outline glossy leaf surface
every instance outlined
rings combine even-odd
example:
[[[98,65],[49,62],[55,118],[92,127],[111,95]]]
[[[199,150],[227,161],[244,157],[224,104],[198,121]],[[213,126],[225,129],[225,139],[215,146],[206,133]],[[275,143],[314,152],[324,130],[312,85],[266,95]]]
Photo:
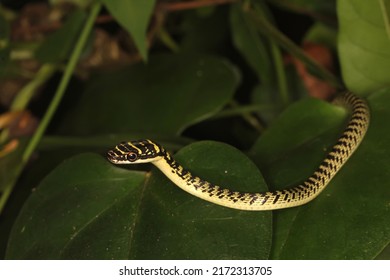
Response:
[[[263,259],[268,257],[271,243],[271,212],[247,212],[233,210],[206,202],[190,195],[175,186],[156,168],[150,173],[135,172],[114,166],[101,157],[94,154],[85,154],[70,159],[58,167],[44,180],[26,203],[12,231],[6,258],[15,259],[197,259],[233,259],[258,258]],[[245,191],[264,191],[266,187],[261,175],[254,164],[239,151],[227,145],[214,142],[201,142],[184,147],[177,155],[176,159],[196,174],[215,183]]]
[[[348,88],[353,91],[365,93],[388,86],[390,82],[388,73],[390,72],[390,31],[389,21],[390,15],[389,8],[390,5],[388,1],[360,1],[342,0],[338,2],[338,14],[340,25],[340,29],[338,39],[338,47],[343,78]]]
[[[97,76],[91,81],[78,103],[65,119],[67,123],[61,128],[61,133],[83,135],[103,133],[140,133],[145,132],[170,135],[177,134],[185,128],[210,116],[222,108],[231,98],[238,83],[239,78],[233,66],[226,61],[212,56],[194,55],[159,55],[150,58],[148,65],[140,64]]]
[[[274,247],[272,253],[272,258],[295,259],[371,259],[376,257],[390,241],[390,190],[385,182],[389,181],[390,157],[387,147],[390,140],[390,130],[383,126],[383,120],[390,118],[389,111],[381,104],[389,104],[389,91],[383,91],[372,95],[369,99],[372,115],[372,120],[367,135],[357,151],[322,193],[313,201],[301,207],[275,212]],[[273,186],[278,189],[296,184],[305,179],[316,169],[327,150],[337,139],[340,132],[345,125],[346,114],[340,109],[323,102],[310,100],[300,102],[288,109],[267,133],[260,139],[252,151],[256,161],[262,168],[264,175]]]
[[[155,4],[155,0],[142,1],[132,0],[102,0],[102,1],[115,19],[130,33],[142,57],[146,60],[147,58],[147,44],[146,33],[150,18]]]

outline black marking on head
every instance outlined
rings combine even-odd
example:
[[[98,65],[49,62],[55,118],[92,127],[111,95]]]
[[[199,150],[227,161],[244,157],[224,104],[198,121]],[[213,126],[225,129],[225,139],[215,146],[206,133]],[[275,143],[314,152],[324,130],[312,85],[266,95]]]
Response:
[[[163,150],[159,144],[155,143],[150,140],[138,140],[140,141],[135,141],[129,142],[124,146],[128,147],[131,151],[136,151],[140,159],[146,159],[155,157],[160,156],[162,156],[162,150]]]
[[[136,162],[137,160],[141,160],[152,159],[156,157],[162,156],[165,151],[163,149],[160,145],[149,140],[141,140],[137,141],[127,142],[122,142],[118,144],[115,148],[107,153],[107,157],[110,161],[114,162],[125,163]]]

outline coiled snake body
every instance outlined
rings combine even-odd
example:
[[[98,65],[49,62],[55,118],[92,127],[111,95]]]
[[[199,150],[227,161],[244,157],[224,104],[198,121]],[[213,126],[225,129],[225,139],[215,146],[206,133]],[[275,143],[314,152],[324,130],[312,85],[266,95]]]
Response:
[[[240,192],[220,187],[193,175],[179,164],[162,146],[150,140],[146,140],[127,142],[122,142],[106,154],[109,161],[115,164],[127,164],[146,163],[151,162],[157,167],[176,185],[191,194],[205,200],[213,203],[231,208],[256,211],[265,210],[272,210],[298,206],[306,203],[312,200],[321,192],[349,158],[356,149],[362,140],[368,128],[369,120],[370,116],[368,107],[365,101],[350,92],[345,92],[334,99],[333,103],[348,108],[351,112],[351,117],[343,133],[314,173],[301,184],[291,188],[282,190],[254,193]]]

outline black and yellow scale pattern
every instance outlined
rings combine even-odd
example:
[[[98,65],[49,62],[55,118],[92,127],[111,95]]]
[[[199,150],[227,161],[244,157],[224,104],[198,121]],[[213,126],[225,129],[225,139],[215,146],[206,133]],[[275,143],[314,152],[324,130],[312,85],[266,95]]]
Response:
[[[350,157],[362,140],[368,128],[370,116],[369,109],[364,100],[349,92],[340,95],[332,102],[338,105],[348,108],[351,112],[351,117],[343,133],[317,169],[311,176],[298,186],[283,190],[254,193],[241,192],[232,190],[218,186],[193,175],[179,164],[174,159],[162,146],[150,140],[145,140],[121,143],[107,153],[107,157],[109,161],[115,164],[134,164],[151,162],[156,166],[176,185],[189,193],[207,201],[230,208],[253,211],[280,209],[302,205],[312,200],[322,191]]]

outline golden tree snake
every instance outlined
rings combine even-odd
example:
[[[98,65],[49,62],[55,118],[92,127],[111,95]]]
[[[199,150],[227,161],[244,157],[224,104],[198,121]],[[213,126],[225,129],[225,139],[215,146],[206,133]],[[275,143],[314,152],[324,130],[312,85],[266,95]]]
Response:
[[[320,165],[313,174],[299,185],[287,189],[263,192],[256,192],[252,193],[236,191],[218,186],[192,174],[192,173],[183,167],[161,145],[150,140],[141,140],[121,143],[107,153],[107,157],[110,162],[114,164],[127,164],[152,163],[158,168],[176,185],[185,191],[195,196],[210,202],[227,207],[236,209],[252,211],[271,210],[287,208],[306,204],[320,194],[357,148],[361,142],[368,128],[370,116],[370,112],[366,102],[351,92],[346,92],[337,96],[333,101],[334,104],[347,108],[351,113],[350,119],[343,132],[336,143],[332,146]]]

